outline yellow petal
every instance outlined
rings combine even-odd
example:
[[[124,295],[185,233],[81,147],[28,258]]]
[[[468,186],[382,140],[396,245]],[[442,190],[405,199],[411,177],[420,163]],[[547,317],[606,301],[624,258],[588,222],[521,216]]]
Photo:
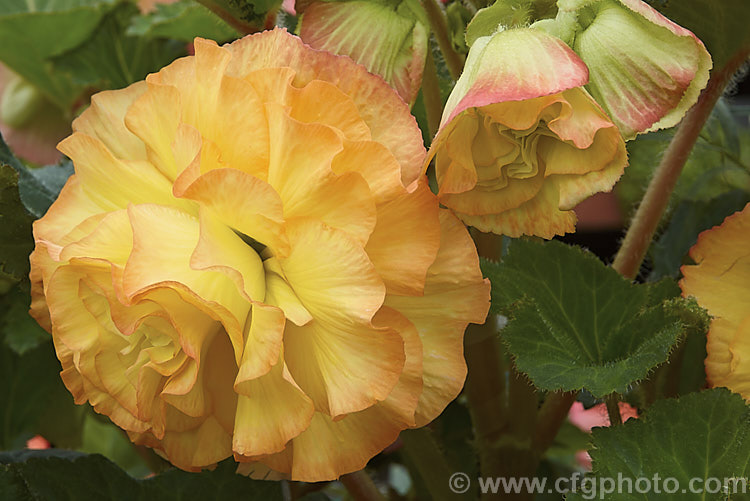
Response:
[[[226,70],[228,75],[241,78],[256,70],[268,67],[291,67],[296,73],[294,84],[301,87],[314,80],[322,80],[332,83],[352,99],[360,116],[369,127],[372,140],[385,145],[394,155],[401,167],[403,185],[408,186],[420,176],[425,153],[420,131],[407,106],[383,80],[367,72],[365,68],[354,63],[350,58],[337,56],[324,51],[311,51],[296,37],[292,37],[279,28],[245,37],[228,46],[233,56]]]
[[[312,320],[312,316],[302,303],[292,287],[290,286],[278,260],[275,256],[267,259],[263,262],[266,273],[266,286],[267,292],[265,302],[281,309],[286,317],[296,325],[301,326],[307,324]]]
[[[233,438],[233,449],[236,455],[249,457],[275,453],[281,451],[291,439],[299,435],[308,427],[313,416],[314,410],[312,402],[297,385],[288,371],[281,356],[268,373],[258,378],[239,383],[235,387],[240,394],[239,398]]]
[[[379,204],[392,199],[406,192],[401,182],[400,167],[393,155],[382,145],[373,141],[355,142],[344,140],[343,144],[344,149],[333,158],[331,166],[334,173],[339,174],[346,172],[358,172],[367,182],[375,203]]]
[[[290,93],[290,117],[304,123],[318,123],[329,126],[340,131],[348,141],[367,141],[371,140],[370,130],[366,123],[362,120],[352,99],[332,84],[321,80],[314,80],[295,92]]]
[[[147,90],[146,82],[139,81],[123,89],[100,92],[91,97],[91,105],[74,120],[72,126],[74,131],[81,132],[102,142],[109,151],[118,158],[124,160],[139,161],[147,159],[146,149],[142,141],[127,129],[123,121],[128,109],[135,100]]]
[[[571,141],[576,148],[581,149],[589,148],[594,141],[596,134],[603,129],[617,129],[604,112],[584,88],[575,88],[563,92],[562,97],[568,105],[565,111],[555,118],[548,121],[548,128],[564,141]]]
[[[282,225],[283,221],[282,204],[277,194],[270,185],[246,173],[233,169],[218,169],[209,171],[198,178],[186,189],[182,196],[200,202],[202,206],[207,208],[226,225],[244,234],[269,247],[276,253],[283,254],[288,251],[288,242]]]
[[[199,239],[190,259],[190,267],[197,270],[209,270],[224,273],[235,282],[238,289],[244,292],[247,300],[263,301],[265,297],[265,274],[262,261],[256,251],[244,242],[238,235],[225,225],[207,209],[201,206],[200,215],[200,234]]]
[[[544,171],[540,170],[533,177],[522,179],[508,178],[506,186],[497,190],[489,190],[475,189],[467,192],[439,195],[441,203],[459,213],[481,218],[485,215],[492,215],[504,213],[520,207],[539,196],[540,191],[545,184]]]
[[[285,334],[285,357],[291,374],[305,393],[312,399],[316,410],[335,417],[362,410],[387,397],[397,383],[405,361],[403,340],[395,329],[370,327],[366,325],[349,325],[316,320],[301,328],[288,323]]]
[[[750,335],[750,253],[750,203],[743,210],[726,218],[722,224],[700,234],[697,242],[690,250],[690,256],[697,264],[683,266],[681,270],[683,275],[680,285],[684,296],[693,296],[713,317],[708,335],[707,345],[706,372],[708,382],[713,386],[725,386],[747,398],[750,394],[750,345],[747,340]]]
[[[284,108],[276,105],[266,105],[271,137],[268,183],[276,189],[283,203],[285,216],[296,210],[304,210],[301,206],[309,202],[308,193],[332,176],[331,163],[334,156],[342,150],[342,141],[334,129],[318,124],[305,124],[289,117]]]
[[[541,118],[545,118],[554,123],[553,119],[558,117],[562,109],[562,104],[567,102],[561,93],[519,101],[500,102],[481,107],[482,113],[491,117],[493,122],[501,124],[510,129],[518,131],[525,131],[537,127]]]
[[[476,186],[477,180],[477,174],[472,157],[472,144],[479,127],[477,123],[478,118],[475,112],[469,110],[463,115],[457,118],[446,132],[448,136],[445,143],[445,152],[438,157],[436,172],[440,188],[440,194],[462,193],[470,190]]]
[[[67,245],[62,249],[59,259],[63,261],[68,261],[75,258],[99,259],[115,265],[124,267],[132,247],[132,232],[127,212],[123,209],[105,215],[98,224],[94,230],[83,238]]]
[[[696,297],[700,305],[708,310],[711,316],[724,318],[736,327],[746,317],[750,303],[750,246],[748,246],[748,235],[750,235],[750,204],[741,211],[730,216],[719,226],[701,233],[696,244],[690,249],[690,257],[696,262],[697,266],[683,266],[682,270],[683,278],[680,283],[684,295]]]
[[[226,274],[208,270],[204,271],[191,269],[190,258],[199,241],[200,230],[198,221],[191,216],[172,208],[153,205],[139,205],[128,208],[133,232],[133,251],[123,273],[123,286],[125,294],[130,298],[157,287],[175,288],[179,291],[189,291],[202,301],[203,306],[219,317],[230,335],[238,361],[243,347],[241,330],[251,305],[242,295],[232,280]]]
[[[627,164],[627,152],[619,134],[614,128],[598,132],[596,141],[615,143],[614,156],[610,158],[601,170],[591,172],[581,175],[555,175],[559,191],[559,209],[564,210],[570,210],[584,200],[596,193],[603,192],[609,192],[621,176]],[[595,161],[589,159],[592,164],[596,165]],[[607,153],[602,158],[607,159]],[[578,161],[584,162],[579,157]]]
[[[411,295],[421,295],[424,289],[425,280],[428,269],[435,259],[440,241],[440,227],[438,217],[439,208],[437,199],[431,192],[425,180],[413,193],[403,195],[378,207],[377,224],[365,248],[369,257],[386,286],[388,293]]]
[[[81,133],[75,133],[59,143],[58,148],[72,159],[75,165],[77,178],[87,196],[105,211],[125,208],[131,203],[157,203],[177,206],[189,211],[194,210],[191,205],[173,197],[171,183],[162,173],[149,163],[144,161],[124,161],[116,159],[101,141]]]
[[[360,174],[353,172],[347,172],[338,177],[332,176],[307,194],[304,201],[289,208],[285,204],[284,213],[288,220],[296,218],[313,218],[321,221],[331,227],[344,231],[361,245],[366,244],[376,224],[377,215],[376,208],[367,183]]]
[[[76,239],[66,241],[65,237],[80,224],[92,217],[100,217],[103,208],[90,198],[87,193],[82,187],[78,176],[74,174],[68,180],[55,201],[42,218],[33,223],[34,233],[38,241],[41,235],[45,240],[61,245]]]
[[[544,182],[540,191],[535,197],[515,208],[500,213],[476,216],[462,213],[456,213],[467,225],[475,227],[481,231],[506,235],[514,238],[525,234],[538,236],[549,239],[557,235],[561,235],[575,231],[576,214],[571,210],[560,210],[559,191],[553,178]]]
[[[248,82],[225,75],[224,71],[232,55],[227,48],[219,47],[212,41],[196,39],[195,44],[196,53],[194,58],[184,58],[174,62],[156,74],[149,75],[146,82],[174,86],[179,90],[182,109],[182,121],[196,128],[201,135],[219,146],[223,161],[231,167],[242,170],[263,178],[268,158],[268,131],[261,101],[253,88]]]
[[[489,308],[489,282],[482,279],[475,247],[465,227],[449,211],[441,210],[440,215],[441,231],[441,247],[434,263],[429,270],[424,297],[415,297],[388,295],[385,304],[403,314],[416,326],[423,346],[423,374],[424,388],[419,400],[416,417],[416,426],[422,426],[438,416],[449,402],[455,398],[461,390],[466,374],[466,367],[463,355],[463,336],[468,323],[483,323]]]
[[[170,180],[174,180],[180,172],[172,150],[172,144],[175,140],[180,123],[181,112],[179,91],[175,87],[148,83],[148,90],[132,103],[124,118],[127,128],[145,143],[148,160],[161,171],[163,175]]]
[[[141,436],[131,434],[131,438],[135,443],[144,445],[161,450],[172,464],[184,470],[197,472],[204,468],[211,466],[231,455],[231,435],[226,432],[214,416],[209,416],[196,429],[179,432],[175,431],[167,432],[162,440],[158,441],[145,434]]]
[[[374,318],[374,324],[379,327],[387,326],[396,329],[404,341],[405,362],[404,367],[398,382],[386,399],[376,405],[388,413],[389,419],[403,428],[415,426],[415,413],[423,388],[423,346],[417,328],[404,315],[391,308],[384,306]]]
[[[285,323],[284,313],[275,307],[254,303],[249,321],[243,353],[238,373],[234,382],[234,388],[240,392],[242,385],[246,382],[267,374],[278,361],[281,348]]]
[[[287,106],[291,98],[291,94],[295,89],[292,83],[295,78],[296,74],[295,70],[289,67],[268,67],[255,70],[241,76],[246,81],[251,84],[257,93],[260,100],[264,103],[276,103]],[[233,57],[238,57],[235,51]]]
[[[350,415],[340,420],[335,420],[319,412],[315,413],[308,429],[292,441],[291,451],[280,454],[280,458],[273,456],[260,459],[275,469],[282,471],[285,466],[292,466],[287,471],[291,479],[299,481],[317,481],[337,479],[340,475],[362,469],[373,456],[395,441],[402,429],[389,419],[388,413],[381,408],[377,407],[359,413]],[[291,461],[283,456],[292,456]]]
[[[368,324],[382,304],[385,293],[385,286],[366,253],[358,243],[345,233],[313,220],[297,220],[286,225],[292,250],[289,255],[279,261],[287,280],[302,303],[315,320],[325,320],[332,324]]]

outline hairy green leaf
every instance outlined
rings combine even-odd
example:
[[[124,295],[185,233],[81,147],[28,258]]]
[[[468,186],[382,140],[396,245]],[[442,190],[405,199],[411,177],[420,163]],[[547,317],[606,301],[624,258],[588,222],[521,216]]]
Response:
[[[661,400],[650,407],[640,419],[632,419],[618,427],[593,429],[593,447],[590,451],[593,461],[593,478],[583,484],[588,486],[588,492],[581,490],[576,494],[568,494],[567,500],[591,499],[591,489],[597,487],[596,499],[608,499],[620,501],[641,500],[675,501],[745,499],[747,497],[732,494],[734,480],[747,477],[750,454],[750,410],[741,396],[721,388],[686,395],[678,399]],[[644,479],[649,479],[652,488],[646,492],[637,492],[639,478],[641,491],[646,491]],[[605,479],[613,479],[614,485],[605,492],[600,487],[606,485]],[[620,492],[615,491],[619,474],[622,479]],[[719,488],[718,492],[702,492],[704,486],[711,490]],[[664,483],[668,477],[677,482]],[[724,492],[725,478],[728,491]]]
[[[3,382],[0,387],[0,449],[23,447],[26,440],[38,432],[38,423],[48,410],[48,404],[54,393],[67,393],[59,376],[60,366],[55,356],[51,340],[26,351],[21,355],[16,354],[3,339],[0,343],[0,378]]]
[[[39,168],[28,168],[12,153],[0,134],[0,164],[10,165],[18,173],[18,189],[23,206],[30,214],[36,218],[43,216],[49,207],[56,199],[62,187],[73,172],[72,162],[66,160],[57,165],[51,165]]]
[[[106,15],[86,42],[77,47],[51,59],[56,73],[70,73],[77,84],[98,89],[106,89],[121,88],[144,78],[149,73],[157,71],[178,57],[186,53],[184,44],[174,40],[156,39],[140,36],[127,36],[126,31],[134,15],[139,11],[133,4],[124,3]]]
[[[89,38],[105,14],[117,4],[118,0],[4,0],[0,4],[0,60],[6,65],[36,87],[62,109],[68,111],[83,89],[74,82],[71,74],[53,71],[47,62],[52,57],[76,47]]]
[[[29,256],[34,246],[31,227],[32,219],[24,209],[18,191],[18,173],[11,167],[4,163],[0,157],[0,271],[16,280],[20,280],[26,277],[29,271]]]
[[[0,336],[4,337],[4,343],[20,356],[50,339],[50,335],[36,323],[29,315],[29,297],[17,288],[3,296],[0,302],[4,310],[4,314],[0,320]]]
[[[239,37],[239,33],[205,7],[193,0],[181,0],[171,4],[157,4],[155,12],[135,17],[125,34],[133,36],[159,37],[168,38],[191,43],[196,36],[210,39],[220,42],[225,42]]]
[[[677,313],[688,306],[681,300],[661,301],[664,285],[653,287],[632,284],[588,252],[553,241],[542,244],[518,240],[513,242],[502,263],[483,262],[483,271],[492,281],[492,310],[509,318],[508,324],[501,332],[519,370],[527,374],[537,387],[547,390],[577,390],[585,388],[598,398],[615,391],[624,392],[633,383],[646,377],[652,369],[666,361],[671,350],[684,333],[683,318]]]
[[[222,462],[212,471],[205,470],[199,473],[189,473],[177,470],[171,470],[143,480],[134,479],[102,455],[87,455],[79,452],[51,449],[44,451],[20,451],[0,454],[0,492],[15,492],[34,500],[57,501],[78,501],[84,499],[98,499],[110,501],[181,501],[211,499],[221,500],[225,499],[274,501],[282,499],[280,483],[255,480],[234,473],[237,465],[230,459]]]

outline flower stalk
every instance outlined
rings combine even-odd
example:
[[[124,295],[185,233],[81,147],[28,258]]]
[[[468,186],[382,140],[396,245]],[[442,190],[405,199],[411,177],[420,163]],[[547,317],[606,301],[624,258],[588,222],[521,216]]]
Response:
[[[666,209],[677,181],[701,131],[715,105],[733,75],[745,61],[749,51],[743,51],[722,68],[714,73],[694,106],[688,111],[667,148],[640,204],[612,265],[614,269],[627,278],[635,279],[658,226]]]
[[[533,441],[534,450],[541,456],[552,443],[560,428],[565,421],[571,407],[576,400],[579,392],[565,392],[558,391],[548,393],[539,411]]]
[[[619,407],[619,400],[616,394],[613,393],[605,399],[605,403],[611,427],[622,425],[622,418],[621,413]]]
[[[363,469],[349,474],[342,475],[339,480],[346,488],[353,498],[357,501],[384,501],[384,498],[368,474]]]
[[[457,52],[453,49],[445,15],[436,0],[423,0],[422,4],[428,17],[432,31],[443,55],[447,66],[454,80],[458,79],[462,72],[464,64],[464,58]]]
[[[448,480],[455,470],[448,465],[443,452],[428,429],[421,428],[402,432],[400,437],[404,444],[403,451],[408,461],[412,463],[421,477],[424,484],[429,491],[430,498],[437,501],[445,501],[453,499],[460,499],[460,497],[449,490]]]
[[[435,136],[439,128],[443,106],[440,92],[436,66],[434,61],[434,57],[431,50],[427,50],[426,61],[422,84],[422,94],[426,115],[429,134],[432,139]]]
[[[473,325],[468,328],[465,343],[465,354],[469,370],[465,390],[469,403],[482,475],[486,477],[533,476],[543,455],[552,443],[577,396],[578,392],[550,392],[539,409],[537,393],[525,377],[517,372],[506,357],[492,316],[482,325]],[[502,239],[497,235],[475,232],[473,235],[481,256],[492,259],[498,259],[501,253]],[[530,493],[519,493],[515,499],[522,499]]]

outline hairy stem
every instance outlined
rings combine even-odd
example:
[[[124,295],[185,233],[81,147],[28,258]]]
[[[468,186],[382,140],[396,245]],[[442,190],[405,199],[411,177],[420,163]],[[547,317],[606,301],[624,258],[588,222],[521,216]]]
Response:
[[[652,240],[655,232],[669,202],[672,191],[702,129],[717,101],[721,96],[725,87],[735,72],[743,63],[747,55],[744,51],[725,66],[714,73],[694,106],[688,111],[678,128],[651,180],[613,263],[613,268],[627,278],[632,279],[636,276]]]
[[[431,138],[434,138],[439,128],[443,107],[436,67],[432,51],[428,49],[426,59],[425,69],[423,74],[422,89],[423,101],[425,107],[428,129]]]
[[[464,62],[464,58],[459,53],[455,51],[452,45],[445,15],[437,0],[422,0],[422,4],[428,17],[434,35],[446,62],[446,64],[454,80],[457,80],[463,70]]]
[[[553,442],[560,428],[564,422],[572,405],[575,402],[579,392],[561,392],[557,391],[548,393],[539,411],[537,419],[535,434],[533,438],[533,446],[536,452],[541,456],[550,446]]]
[[[460,499],[450,488],[450,480],[455,471],[448,464],[442,451],[434,439],[430,430],[423,427],[402,432],[400,437],[404,445],[403,452],[407,460],[414,465],[429,493],[430,499],[437,501]]]
[[[610,426],[614,427],[622,424],[622,419],[619,407],[619,399],[616,394],[612,393],[605,400],[607,410],[610,422]]]
[[[467,331],[465,343],[465,353],[468,366],[468,375],[465,388],[474,427],[475,440],[479,455],[481,473],[482,477],[530,477],[535,474],[544,453],[556,436],[575,398],[574,393],[550,393],[540,409],[539,397],[534,387],[525,376],[517,372],[504,349],[497,331],[496,318],[491,315],[485,324],[480,326],[472,325]],[[481,256],[496,260],[501,256],[502,242],[499,236],[472,232]],[[504,496],[510,499],[533,500],[533,492],[518,492]],[[492,493],[486,493],[485,498],[493,499]]]
[[[370,477],[363,469],[355,472],[343,475],[339,479],[351,495],[356,501],[385,501],[385,499],[379,491]]]

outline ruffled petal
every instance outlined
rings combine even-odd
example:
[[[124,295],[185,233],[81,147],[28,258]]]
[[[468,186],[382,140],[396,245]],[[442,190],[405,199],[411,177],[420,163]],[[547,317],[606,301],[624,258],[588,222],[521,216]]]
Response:
[[[97,139],[117,158],[127,161],[141,161],[147,159],[146,149],[142,141],[128,130],[125,124],[124,119],[128,109],[136,99],[148,90],[145,82],[139,81],[123,89],[111,91],[100,92],[91,97],[91,105],[85,110],[72,123],[73,130]]]
[[[95,138],[81,133],[75,133],[59,143],[58,148],[75,162],[77,179],[88,198],[98,205],[101,211],[124,209],[131,203],[157,203],[176,206],[193,213],[196,209],[190,204],[173,197],[171,183],[160,171],[146,161],[122,161],[115,157],[102,142]]]
[[[148,90],[131,104],[124,118],[125,126],[136,136],[142,140],[145,146],[148,160],[161,171],[164,176],[173,181],[185,166],[180,166],[176,160],[172,147],[177,135],[180,124],[181,115],[180,96],[179,91],[173,86],[153,84],[148,84]]]
[[[263,301],[265,297],[265,274],[262,262],[257,252],[248,245],[231,229],[223,224],[219,219],[211,214],[209,210],[202,207],[200,213],[200,236],[190,259],[190,267],[196,270],[210,270],[224,273],[234,281],[238,289],[244,292],[247,300]]]
[[[344,140],[343,144],[344,148],[332,159],[331,168],[334,173],[339,174],[347,172],[355,172],[360,174],[367,183],[374,201],[379,204],[392,199],[406,192],[401,180],[400,166],[392,154],[381,144],[373,141],[355,142]]]
[[[241,78],[253,71],[269,67],[292,67],[296,72],[295,85],[303,87],[312,80],[322,80],[335,84],[342,92],[351,97],[360,116],[369,127],[372,139],[386,146],[394,155],[401,167],[403,185],[408,186],[419,177],[425,153],[420,131],[407,106],[384,81],[373,77],[361,66],[357,65],[349,58],[321,51],[312,51],[297,38],[288,36],[285,30],[277,29],[252,35],[239,40],[230,46],[233,56],[226,70],[228,75]]]
[[[192,293],[204,302],[203,306],[224,323],[238,359],[243,347],[241,331],[251,305],[242,295],[232,280],[222,272],[196,270],[190,267],[190,258],[199,241],[200,229],[198,220],[189,215],[172,208],[153,205],[130,206],[128,211],[133,231],[133,250],[123,273],[123,290],[129,299],[156,287],[181,285],[176,289]]]
[[[424,289],[425,280],[428,269],[435,259],[440,241],[440,227],[438,219],[439,206],[436,198],[431,192],[425,179],[413,193],[403,195],[378,207],[377,224],[369,240],[365,249],[377,272],[384,282],[388,293],[412,295],[420,295]]]
[[[281,356],[268,373],[258,378],[235,384],[235,389],[239,394],[238,405],[233,438],[233,449],[237,460],[244,460],[241,456],[252,457],[276,453],[284,449],[288,442],[308,428],[313,417],[314,411],[313,403],[297,385],[285,365]]]
[[[696,244],[690,249],[690,256],[697,265],[686,265],[681,268],[683,276],[680,285],[684,296],[693,296],[713,317],[708,335],[707,345],[706,372],[708,382],[713,386],[725,386],[747,398],[750,394],[750,345],[747,340],[750,335],[750,260],[750,203],[743,210],[727,217],[721,225],[701,233]]]
[[[288,251],[288,242],[283,226],[283,214],[282,203],[277,193],[270,185],[259,179],[241,171],[223,168],[209,171],[196,179],[185,191],[182,196],[200,203],[228,226],[283,255]]]
[[[278,363],[281,351],[285,322],[284,313],[277,308],[253,302],[252,310],[246,337],[242,358],[234,385],[235,389],[240,393],[251,395],[251,392],[242,390],[242,385],[246,382],[263,376],[272,370],[272,366]]]
[[[699,304],[708,310],[711,315],[730,321],[736,328],[747,315],[750,304],[750,246],[747,241],[750,234],[750,204],[741,211],[726,218],[722,225],[701,233],[696,244],[690,250],[689,256],[696,262],[697,266],[683,266],[681,270],[683,275],[680,285],[685,296],[694,296],[699,300]]]
[[[387,295],[385,304],[406,316],[417,327],[423,348],[423,376],[424,386],[416,413],[416,425],[422,426],[437,417],[449,402],[453,400],[462,389],[466,374],[466,366],[463,356],[463,336],[468,323],[483,323],[489,308],[489,281],[482,278],[474,245],[465,227],[449,211],[441,210],[440,219],[442,233],[440,250],[434,263],[429,270],[423,297]]]

